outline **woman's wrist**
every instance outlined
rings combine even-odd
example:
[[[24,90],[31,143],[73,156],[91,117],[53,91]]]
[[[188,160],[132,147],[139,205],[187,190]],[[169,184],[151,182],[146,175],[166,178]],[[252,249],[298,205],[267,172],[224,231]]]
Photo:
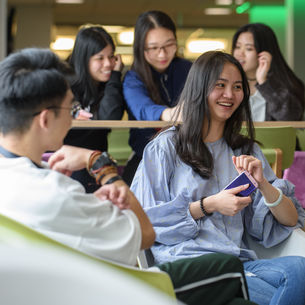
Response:
[[[204,208],[207,213],[209,214],[213,214],[214,211],[215,213],[215,207],[213,203],[213,196],[208,196],[210,197],[205,197],[203,201]]]
[[[270,185],[270,184],[266,178],[264,176],[261,182],[256,181],[258,182],[258,189],[262,192],[264,192]]]
[[[206,208],[206,199],[208,198],[204,197],[200,199],[200,206],[203,216],[204,217],[208,217],[213,215],[213,212],[208,212]]]

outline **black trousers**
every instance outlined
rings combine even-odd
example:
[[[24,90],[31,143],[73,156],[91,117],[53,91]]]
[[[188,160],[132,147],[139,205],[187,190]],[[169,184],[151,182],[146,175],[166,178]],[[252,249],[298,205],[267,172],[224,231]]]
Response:
[[[247,304],[256,304],[248,300],[248,291],[242,263],[237,257],[231,255],[214,253],[216,254],[208,254],[193,258],[181,259],[176,261],[158,265],[161,270],[169,274],[172,280],[175,290],[177,298],[181,301],[189,305],[194,304],[217,305],[228,304],[232,305]]]
[[[139,164],[142,159],[135,154],[134,154],[130,160],[127,163],[124,169],[122,176],[123,179],[128,186],[130,186]]]

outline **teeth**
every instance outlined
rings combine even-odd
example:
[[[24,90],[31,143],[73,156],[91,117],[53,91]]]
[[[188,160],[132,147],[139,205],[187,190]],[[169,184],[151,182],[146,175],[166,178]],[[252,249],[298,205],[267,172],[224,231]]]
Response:
[[[220,102],[217,103],[220,105],[230,107],[233,105],[232,103]]]

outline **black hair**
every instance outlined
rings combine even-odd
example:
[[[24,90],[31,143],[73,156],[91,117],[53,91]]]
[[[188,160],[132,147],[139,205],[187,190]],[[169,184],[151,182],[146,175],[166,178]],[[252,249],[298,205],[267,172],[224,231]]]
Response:
[[[162,100],[160,95],[160,91],[156,82],[154,79],[149,63],[146,60],[144,54],[145,46],[145,42],[147,34],[150,30],[157,28],[164,28],[170,30],[173,34],[176,40],[176,28],[174,23],[170,17],[165,13],[161,11],[153,10],[152,11],[148,11],[141,14],[136,21],[134,37],[134,43],[133,47],[134,59],[131,69],[135,71],[146,86],[148,93],[153,101],[157,104],[162,104]]]
[[[239,62],[232,55],[219,51],[211,51],[203,54],[194,62],[190,70],[183,90],[179,101],[179,105],[182,112],[182,118],[183,124],[177,127],[175,137],[175,145],[177,153],[181,160],[192,167],[194,171],[204,178],[208,178],[212,175],[213,167],[213,158],[209,150],[203,141],[207,134],[203,135],[203,124],[206,119],[209,132],[211,119],[208,102],[208,97],[213,89],[226,63],[230,63],[237,67],[241,75],[243,92],[244,96],[242,102],[225,124],[223,137],[227,144],[234,150],[238,148],[242,149],[243,153],[248,154],[252,152],[254,140],[254,129],[251,117],[249,102],[250,91],[246,76]],[[243,121],[246,121],[248,137],[241,135],[240,132]]]
[[[298,78],[290,68],[286,62],[280,50],[276,36],[272,29],[268,26],[264,24],[260,23],[253,23],[251,24],[247,24],[239,28],[233,37],[232,44],[232,54],[235,48],[238,38],[241,33],[247,32],[252,33],[254,42],[254,46],[257,53],[264,51],[268,52],[272,55],[272,59],[270,69],[268,73],[268,78],[274,78],[278,81],[276,82],[284,85],[282,86],[289,89],[288,90],[296,93],[296,95],[303,96],[304,92],[304,85],[302,81]]]
[[[80,29],[76,37],[74,47],[71,54],[68,59],[68,61],[74,70],[76,76],[71,81],[71,88],[75,97],[82,105],[84,108],[99,101],[101,93],[99,88],[91,77],[89,70],[89,61],[91,57],[104,49],[108,45],[112,46],[113,52],[115,51],[115,46],[112,38],[102,26],[91,26],[89,27],[84,27]]]
[[[47,49],[29,48],[12,54],[5,58],[0,64],[0,133],[5,134],[12,132],[23,132],[29,128],[33,119],[33,114],[45,108],[52,106],[60,106],[69,88],[65,75],[71,73],[67,64],[63,62],[53,53]],[[54,109],[55,114],[57,115],[56,109]]]

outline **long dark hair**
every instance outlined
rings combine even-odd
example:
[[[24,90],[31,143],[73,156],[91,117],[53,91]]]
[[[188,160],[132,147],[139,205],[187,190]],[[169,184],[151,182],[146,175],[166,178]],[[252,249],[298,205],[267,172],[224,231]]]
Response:
[[[193,63],[189,73],[179,101],[180,108],[182,112],[182,118],[183,124],[177,127],[175,137],[175,146],[178,155],[183,162],[191,166],[194,171],[204,178],[208,178],[212,175],[213,167],[213,157],[202,139],[207,135],[203,135],[203,129],[204,119],[208,122],[208,133],[210,128],[211,119],[208,102],[208,97],[215,85],[223,69],[225,63],[230,63],[237,67],[242,77],[242,84],[244,96],[240,105],[228,120],[226,120],[223,137],[227,144],[234,150],[241,147],[243,154],[248,154],[252,152],[254,141],[254,129],[249,106],[249,98],[250,92],[246,76],[239,62],[232,55],[218,51],[211,51],[203,54]],[[246,121],[248,137],[240,134],[242,122]]]
[[[68,60],[68,61],[74,70],[76,76],[71,81],[71,88],[77,100],[81,103],[83,107],[86,107],[93,104],[99,100],[101,94],[100,89],[93,80],[89,71],[89,61],[92,56],[98,53],[108,45],[112,45],[111,46],[115,52],[115,46],[111,36],[100,26],[92,26],[88,27],[83,27],[77,34],[73,50]]]
[[[151,29],[160,28],[165,28],[173,32],[175,39],[176,37],[176,28],[174,23],[168,15],[161,11],[152,10],[142,13],[138,18],[136,22],[135,29],[133,50],[134,54],[134,60],[131,69],[135,71],[139,76],[145,85],[150,96],[153,101],[157,104],[162,104],[162,100],[160,95],[158,86],[154,80],[150,65],[146,60],[144,56],[145,42],[147,34]]]
[[[252,33],[255,47],[257,53],[264,51],[268,52],[272,55],[272,59],[270,69],[268,75],[269,78],[276,78],[277,82],[279,82],[284,85],[284,87],[300,96],[304,95],[304,85],[302,81],[297,77],[287,64],[280,50],[276,36],[272,29],[268,26],[264,24],[260,23],[254,23],[252,24],[247,24],[239,28],[233,37],[232,46],[232,52],[234,51],[238,38],[241,33],[248,32]]]

